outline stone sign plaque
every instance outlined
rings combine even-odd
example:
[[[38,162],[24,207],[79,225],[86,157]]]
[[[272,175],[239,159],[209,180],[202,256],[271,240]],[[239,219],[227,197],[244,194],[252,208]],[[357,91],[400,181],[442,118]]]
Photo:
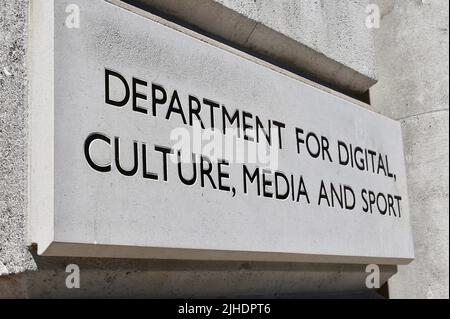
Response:
[[[32,50],[32,97],[30,149],[30,241],[37,243],[39,254],[73,256],[329,262],[402,264],[411,261],[414,255],[411,236],[403,148],[400,124],[364,108],[362,104],[317,87],[302,79],[223,45],[210,41],[128,6],[101,0],[36,1],[33,11]]]

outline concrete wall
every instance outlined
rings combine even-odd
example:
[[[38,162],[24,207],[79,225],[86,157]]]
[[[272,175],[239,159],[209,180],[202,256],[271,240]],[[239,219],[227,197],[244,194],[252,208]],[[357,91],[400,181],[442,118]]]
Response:
[[[449,298],[449,178],[449,113],[448,108],[449,90],[449,1],[378,1],[382,17],[379,29],[375,31],[376,62],[379,81],[371,90],[372,106],[375,111],[401,121],[403,128],[413,232],[415,242],[416,260],[408,266],[400,266],[398,274],[391,279],[389,283],[391,296],[399,298]]]
[[[257,23],[254,32],[250,35],[248,42],[254,41],[258,36],[258,26],[263,25],[288,37],[361,74],[371,79],[366,85],[374,84],[376,76],[374,61],[374,52],[373,39],[370,30],[364,27],[366,13],[365,8],[370,2],[369,0],[347,1],[301,1],[295,0],[267,1],[216,0],[215,1],[252,20]],[[272,45],[266,42],[266,46]]]

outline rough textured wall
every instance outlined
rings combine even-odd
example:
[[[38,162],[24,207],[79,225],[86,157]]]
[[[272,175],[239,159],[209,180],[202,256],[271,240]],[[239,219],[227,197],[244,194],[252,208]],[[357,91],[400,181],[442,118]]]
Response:
[[[449,1],[378,1],[382,15],[380,27],[375,33],[376,57],[379,82],[371,91],[372,102],[374,110],[401,121],[403,128],[413,232],[416,255],[416,259],[411,265],[399,267],[399,273],[390,280],[390,290],[392,297],[407,298],[449,298],[449,151],[449,113],[448,109],[449,89]]]
[[[18,0],[0,0],[0,274],[16,273],[35,268],[35,264],[26,246],[26,235],[27,151],[27,90],[26,67],[26,38],[28,26],[27,22],[29,5],[28,1]]]

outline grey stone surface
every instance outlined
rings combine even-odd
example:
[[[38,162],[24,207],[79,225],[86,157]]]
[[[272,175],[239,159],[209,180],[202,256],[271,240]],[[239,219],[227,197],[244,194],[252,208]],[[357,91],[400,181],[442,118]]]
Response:
[[[0,150],[0,273],[15,273],[35,269],[34,261],[28,251],[26,230],[27,184],[27,80],[26,72],[27,22],[29,5],[28,1],[10,0],[0,0]]]
[[[408,168],[410,205],[416,257],[415,261],[406,267],[399,266],[399,273],[390,280],[390,291],[393,298],[449,298],[449,178],[449,151],[448,144],[449,124],[448,111],[428,113],[402,120],[404,132],[406,160]]]
[[[448,33],[449,5],[448,1],[378,1],[382,13],[381,28],[375,32],[375,41],[379,82],[371,90],[372,108],[376,111],[402,121],[404,139],[413,234],[415,241],[416,260],[408,267],[399,267],[399,273],[391,279],[389,284],[391,296],[395,298],[449,298],[449,292],[449,164],[448,160],[449,154],[448,143],[449,125],[448,100],[449,42]]]
[[[373,42],[371,30],[365,27],[367,0],[337,1],[282,0],[278,1],[264,0],[193,0],[189,1],[177,0],[126,0],[126,2],[141,3],[219,37],[243,48],[271,59],[305,75],[312,75],[317,79],[342,90],[363,94],[376,80]]]
[[[395,119],[399,119],[432,111],[448,110],[449,64],[449,43],[448,39],[449,13],[448,1],[398,1],[387,0],[379,1],[382,18],[380,28],[373,33],[376,45],[376,62],[379,81],[371,91],[372,104],[375,110]]]

